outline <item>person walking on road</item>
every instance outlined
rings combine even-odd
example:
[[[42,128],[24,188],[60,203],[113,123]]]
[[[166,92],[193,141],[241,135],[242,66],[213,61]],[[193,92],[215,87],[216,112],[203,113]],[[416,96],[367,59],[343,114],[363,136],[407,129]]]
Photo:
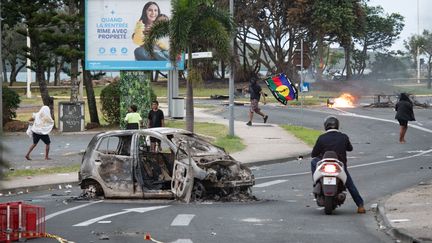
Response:
[[[139,129],[139,124],[141,123],[142,119],[139,113],[137,113],[137,107],[136,105],[132,105],[128,108],[128,112],[126,115],[124,120],[127,122],[126,129],[129,130],[135,129]]]
[[[164,121],[164,115],[163,111],[159,109],[159,104],[156,100],[152,102],[152,108],[149,113],[148,116],[148,128],[160,127],[164,127],[165,126]],[[156,143],[158,146],[158,150],[160,150],[160,140],[152,137],[150,138],[151,142],[151,151],[156,151]]]
[[[54,121],[51,116],[50,109],[48,106],[42,106],[38,113],[33,113],[32,119],[31,117],[28,122],[34,122],[31,128],[32,134],[33,143],[30,147],[25,157],[27,160],[31,160],[30,155],[32,151],[36,146],[41,139],[45,144],[45,159],[50,161],[49,155],[50,143],[51,143],[49,135],[54,125]]]
[[[253,77],[250,82],[249,89],[250,95],[250,99],[251,105],[250,103],[249,117],[249,121],[245,124],[251,127],[253,118],[254,112],[262,116],[264,121],[264,123],[266,123],[268,118],[268,115],[264,114],[259,107],[259,102],[262,95],[263,99],[263,104],[266,104],[266,100],[265,96],[266,96],[261,87],[257,82],[257,78]]]
[[[403,144],[407,141],[405,141],[405,136],[408,126],[408,121],[415,121],[415,119],[413,109],[413,104],[409,97],[407,93],[401,93],[399,97],[399,100],[395,107],[396,112],[395,119],[397,119],[400,125],[400,132],[399,141],[402,145]]]
[[[311,167],[312,175],[315,171],[318,163],[322,158],[325,152],[330,151],[334,151],[338,155],[338,159],[343,162],[345,171],[347,178],[345,185],[351,195],[357,206],[357,212],[361,214],[365,213],[364,202],[353,181],[347,168],[347,160],[346,151],[352,151],[353,147],[347,135],[339,131],[339,121],[335,116],[331,116],[326,118],[324,123],[325,133],[319,136],[313,148],[311,155],[312,156]]]

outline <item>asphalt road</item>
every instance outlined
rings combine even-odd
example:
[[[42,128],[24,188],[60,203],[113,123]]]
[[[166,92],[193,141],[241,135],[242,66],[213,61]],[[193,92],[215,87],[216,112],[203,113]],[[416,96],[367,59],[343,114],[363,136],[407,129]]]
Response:
[[[252,168],[256,178],[256,184],[252,191],[259,201],[226,203],[212,202],[184,204],[172,201],[115,200],[95,201],[79,201],[72,199],[80,193],[78,188],[28,194],[0,198],[1,201],[21,200],[46,207],[47,231],[74,242],[98,242],[104,239],[108,242],[142,242],[145,234],[150,233],[153,238],[162,242],[348,242],[395,242],[380,227],[371,208],[386,196],[432,178],[432,170],[428,169],[432,164],[432,114],[431,110],[414,110],[418,123],[411,123],[418,127],[409,127],[406,138],[407,143],[402,145],[397,142],[399,125],[395,123],[393,110],[385,108],[363,108],[336,110],[323,107],[303,109],[287,107],[264,106],[263,111],[270,115],[269,123],[300,125],[321,130],[324,118],[330,114],[336,114],[340,118],[342,131],[349,135],[355,149],[348,156],[351,174],[369,209],[365,215],[358,215],[351,197],[330,216],[324,214],[323,209],[317,207],[311,194],[311,176],[309,172],[309,158],[301,160]],[[236,107],[236,119],[247,121],[247,107]],[[38,239],[31,242],[47,242],[46,240]],[[261,122],[261,118],[255,118],[257,122]]]

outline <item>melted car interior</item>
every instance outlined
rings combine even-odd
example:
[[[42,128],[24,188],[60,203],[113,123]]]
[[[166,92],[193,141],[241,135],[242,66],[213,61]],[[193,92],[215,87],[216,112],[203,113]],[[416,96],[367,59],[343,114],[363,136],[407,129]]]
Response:
[[[106,183],[120,187],[124,187],[137,181],[142,191],[155,190],[168,190],[170,189],[174,159],[174,153],[167,144],[156,138],[148,135],[139,135],[137,144],[139,145],[137,159],[133,164],[133,157],[131,153],[132,135],[125,135],[121,136],[111,136],[102,139],[97,149],[100,154],[100,160],[99,174]],[[132,171],[135,177],[132,179]],[[131,168],[133,165],[133,171]]]
[[[136,169],[136,178],[143,188],[143,191],[148,190],[169,190],[171,186],[171,182],[174,159],[174,153],[167,144],[156,138],[150,136],[140,135],[138,143],[139,145],[138,161]]]

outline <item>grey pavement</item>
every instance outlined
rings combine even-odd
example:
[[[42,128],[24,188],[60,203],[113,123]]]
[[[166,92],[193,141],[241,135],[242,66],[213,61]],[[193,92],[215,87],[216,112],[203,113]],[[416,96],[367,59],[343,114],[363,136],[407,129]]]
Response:
[[[392,235],[401,242],[432,242],[432,181],[427,182],[423,182],[418,185],[401,192],[392,195],[386,198],[383,202],[378,205],[378,212],[382,219],[388,233]]]
[[[378,212],[383,224],[383,229],[401,242],[432,242],[432,182],[428,182],[384,198],[378,205]],[[251,166],[282,162],[296,159],[300,157],[309,157],[311,148],[277,125],[271,123],[271,116],[265,125],[260,116],[255,116],[253,126],[247,126],[243,121],[234,121],[234,134],[242,139],[246,147],[243,151],[230,154],[236,159]],[[63,166],[69,163],[80,163],[81,155],[94,133],[86,132],[79,133],[66,133],[54,135],[52,140],[58,145],[53,149],[51,154],[52,160],[46,161],[34,151],[33,159],[30,163],[24,159],[24,155],[30,143],[29,139],[26,145],[16,153],[11,153],[14,161],[13,166],[17,168],[39,168],[56,166]],[[1,195],[16,193],[24,193],[41,189],[56,188],[67,188],[78,183],[77,171],[72,173],[63,173],[35,176],[13,178],[5,181],[1,181]],[[209,110],[194,108],[195,121],[202,122],[220,123],[228,126],[229,122],[228,118],[213,115]],[[6,141],[14,146],[24,141],[25,134],[6,134]],[[71,147],[68,141],[77,139],[82,140],[82,146]],[[43,153],[43,145],[39,144],[39,153]],[[161,107],[166,115],[166,108],[162,103]]]

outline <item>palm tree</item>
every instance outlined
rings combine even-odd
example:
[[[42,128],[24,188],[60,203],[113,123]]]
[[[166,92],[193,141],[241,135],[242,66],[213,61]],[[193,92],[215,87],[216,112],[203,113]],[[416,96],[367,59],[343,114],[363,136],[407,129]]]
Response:
[[[147,51],[152,52],[155,41],[160,38],[168,36],[170,39],[170,59],[174,64],[181,53],[186,51],[188,55],[187,69],[189,74],[193,71],[192,52],[197,50],[198,46],[204,46],[210,50],[217,52],[222,59],[229,59],[231,51],[230,45],[231,35],[234,28],[233,21],[228,12],[228,11],[220,9],[216,7],[213,0],[172,0],[172,10],[171,19],[167,21],[155,22],[146,38],[145,43]],[[193,132],[194,117],[193,104],[193,100],[192,75],[188,75],[186,86],[186,129]]]

